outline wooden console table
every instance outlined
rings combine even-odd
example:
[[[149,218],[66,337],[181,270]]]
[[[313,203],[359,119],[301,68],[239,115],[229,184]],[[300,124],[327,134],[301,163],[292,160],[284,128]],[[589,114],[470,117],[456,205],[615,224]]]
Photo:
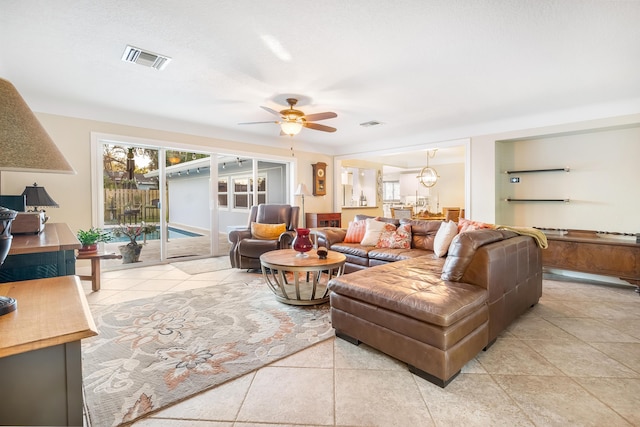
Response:
[[[66,223],[47,223],[40,234],[28,234],[14,235],[9,253],[4,263],[0,269],[0,283],[69,275],[75,275],[75,249],[79,249],[81,244]]]
[[[75,275],[0,284],[0,295],[14,297],[18,304],[17,310],[0,317],[0,369],[2,380],[0,390],[0,425],[62,425],[83,426],[83,408],[81,340],[98,334],[79,280]]]
[[[640,291],[640,245],[633,240],[618,239],[606,234],[593,231],[573,230],[566,230],[566,234],[554,233],[546,234],[549,246],[542,253],[543,267],[555,268],[600,275],[617,277],[638,287],[636,291]]]

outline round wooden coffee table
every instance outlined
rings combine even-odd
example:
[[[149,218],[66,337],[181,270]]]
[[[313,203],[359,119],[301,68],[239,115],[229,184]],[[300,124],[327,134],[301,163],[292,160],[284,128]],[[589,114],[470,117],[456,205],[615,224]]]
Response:
[[[263,276],[267,284],[275,295],[277,300],[284,303],[295,305],[312,305],[325,303],[329,300],[328,283],[333,277],[337,277],[343,274],[346,257],[341,253],[329,251],[326,259],[319,259],[315,250],[308,251],[306,258],[296,257],[297,252],[292,249],[284,249],[264,253],[260,258]]]

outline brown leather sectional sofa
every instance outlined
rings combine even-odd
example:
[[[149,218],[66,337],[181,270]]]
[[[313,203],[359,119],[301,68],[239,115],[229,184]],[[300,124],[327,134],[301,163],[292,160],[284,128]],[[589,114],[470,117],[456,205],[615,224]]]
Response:
[[[378,253],[372,248],[358,248],[353,244],[345,244],[334,240],[342,233],[336,229],[319,229],[319,242],[328,244],[331,249],[346,253],[353,272],[332,280],[329,284],[332,322],[338,336],[356,344],[363,342],[408,364],[411,371],[444,388],[460,372],[461,368],[482,350],[487,348],[512,321],[538,302],[542,291],[542,274],[541,251],[533,238],[509,231],[484,229],[462,233],[455,238],[445,258],[435,258],[429,248],[440,221],[417,221],[436,224],[415,224],[416,238],[424,246],[395,252]],[[357,250],[367,253],[366,259]],[[398,260],[390,263],[393,254]]]

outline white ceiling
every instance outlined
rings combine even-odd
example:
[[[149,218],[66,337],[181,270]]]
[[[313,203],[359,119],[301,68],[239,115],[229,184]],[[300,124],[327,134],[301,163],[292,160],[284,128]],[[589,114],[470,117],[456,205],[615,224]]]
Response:
[[[428,143],[517,128],[640,112],[640,1],[543,0],[214,0],[83,0],[0,0],[0,76],[12,81],[35,111],[39,111],[197,134],[238,141],[288,147],[291,142],[309,150],[337,154]],[[334,110],[339,117],[319,122],[339,129],[334,134],[305,129],[292,140],[281,136],[275,123],[239,127],[238,122],[274,120],[260,105],[281,110],[288,94],[301,95],[300,109],[307,114]],[[165,70],[158,71],[119,60],[127,44],[172,57]],[[281,59],[266,41],[275,39],[289,58]],[[367,128],[358,125],[369,120],[382,121],[383,125]]]

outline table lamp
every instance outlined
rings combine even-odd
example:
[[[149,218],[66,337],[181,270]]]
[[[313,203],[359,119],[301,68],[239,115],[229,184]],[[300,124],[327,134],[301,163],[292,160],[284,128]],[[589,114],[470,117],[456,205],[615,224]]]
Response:
[[[65,158],[16,89],[9,81],[0,78],[0,154],[0,175],[2,171],[66,173],[75,174],[74,170]],[[4,261],[10,249],[12,238],[10,234],[11,223],[15,217],[15,211],[0,207],[0,264]],[[5,314],[15,310],[18,306],[14,298],[0,296],[0,314]],[[0,193],[1,191],[1,174],[0,176]]]
[[[49,195],[44,187],[38,186],[36,182],[32,186],[27,186],[23,192],[22,195],[26,197],[26,206],[27,206],[33,209],[29,212],[47,212],[41,207],[54,207],[58,208],[59,206]],[[44,223],[49,219],[45,214]]]

